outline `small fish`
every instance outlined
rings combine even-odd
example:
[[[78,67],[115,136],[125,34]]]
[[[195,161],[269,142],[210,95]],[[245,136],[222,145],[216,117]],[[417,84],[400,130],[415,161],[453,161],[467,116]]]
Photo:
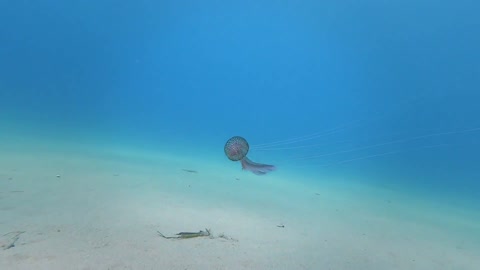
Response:
[[[198,173],[198,171],[189,169],[182,169],[183,171],[191,173]]]

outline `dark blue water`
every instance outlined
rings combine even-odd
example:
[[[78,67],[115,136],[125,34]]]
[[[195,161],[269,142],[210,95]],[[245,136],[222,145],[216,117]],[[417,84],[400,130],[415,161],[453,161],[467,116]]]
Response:
[[[252,149],[250,156],[264,162],[277,162],[280,168],[290,168],[300,174],[353,176],[382,185],[430,191],[432,195],[476,198],[480,197],[480,130],[474,130],[480,127],[480,33],[477,1],[280,1],[63,1],[0,1],[0,121],[12,127],[12,132],[78,141],[100,138],[160,150],[164,144],[178,144],[196,151],[208,149],[214,155],[223,155],[223,143],[233,135],[242,135],[254,145],[341,128],[330,135],[282,146],[289,149],[262,151]]]

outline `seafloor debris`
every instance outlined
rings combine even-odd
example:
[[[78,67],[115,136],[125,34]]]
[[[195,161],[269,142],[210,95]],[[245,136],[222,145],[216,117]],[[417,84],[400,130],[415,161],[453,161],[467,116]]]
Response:
[[[223,234],[220,234],[216,237],[210,237],[213,238],[219,238],[231,241],[238,242],[238,240],[225,235],[226,234],[221,233]]]
[[[2,236],[0,240],[0,247],[4,250],[6,250],[15,247],[15,244],[18,240],[21,234],[25,233],[25,231],[12,231],[14,232],[10,232],[3,235]]]
[[[157,231],[158,235],[166,239],[187,239],[199,237],[208,237],[211,239],[216,239],[218,238],[236,242],[239,240],[229,237],[222,233],[217,236],[213,236],[210,229],[205,229],[205,231],[201,230],[198,232],[182,232],[178,233],[174,236],[166,236],[161,233],[161,232]]]
[[[157,232],[159,235],[160,236],[167,239],[186,239],[198,237],[206,237],[211,236],[210,231],[209,229],[205,229],[205,231],[200,230],[199,232],[181,232],[176,234],[176,236],[166,236],[161,233],[162,232],[157,231]]]

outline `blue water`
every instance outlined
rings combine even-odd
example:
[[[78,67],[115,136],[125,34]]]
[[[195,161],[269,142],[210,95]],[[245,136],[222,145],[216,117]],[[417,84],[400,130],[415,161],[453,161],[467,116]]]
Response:
[[[480,75],[480,33],[478,12],[480,5],[475,1],[304,1],[77,1],[0,1],[0,119],[3,133],[76,142],[95,141],[127,145],[160,151],[175,146],[208,156],[222,156],[225,140],[236,135],[244,136],[252,145],[278,141],[340,128],[334,134],[283,146],[290,149],[263,151],[252,149],[248,156],[256,161],[277,164],[279,175],[284,171],[316,177],[330,176],[350,178],[409,191],[420,191],[437,199],[468,199],[473,207],[480,197],[480,129]],[[223,165],[232,166],[226,158]]]

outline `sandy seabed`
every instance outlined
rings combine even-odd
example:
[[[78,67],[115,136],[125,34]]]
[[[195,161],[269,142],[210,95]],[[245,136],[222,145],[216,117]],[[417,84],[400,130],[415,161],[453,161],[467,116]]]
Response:
[[[146,155],[125,151],[81,152],[56,150],[50,152],[47,147],[40,149],[4,150],[0,154],[0,269],[167,269],[171,270],[200,269],[287,269],[360,270],[429,269],[480,270],[480,215],[467,209],[435,203],[394,191],[377,187],[325,179],[314,182],[288,176],[280,171],[261,177],[241,171],[239,167],[186,159],[174,156]],[[211,237],[187,239],[165,239],[158,236],[157,231],[170,236],[182,231],[198,231],[211,229]]]

